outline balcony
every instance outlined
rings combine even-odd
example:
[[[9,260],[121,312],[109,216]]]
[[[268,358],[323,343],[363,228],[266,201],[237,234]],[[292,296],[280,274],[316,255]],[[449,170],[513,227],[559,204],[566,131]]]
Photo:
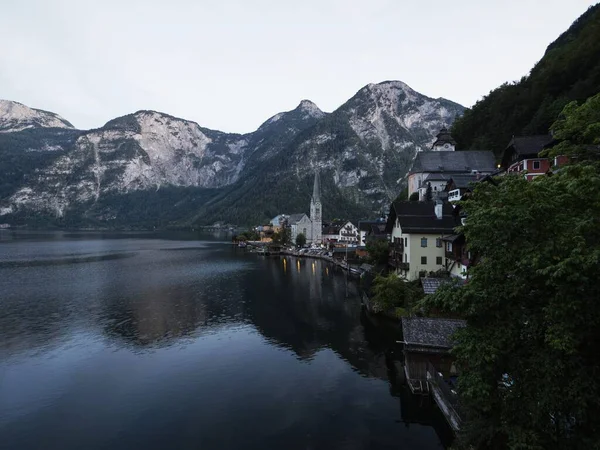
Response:
[[[407,262],[403,262],[399,260],[394,259],[390,259],[389,261],[389,265],[399,270],[408,271],[409,269],[409,263]]]
[[[460,189],[455,189],[448,192],[448,199],[451,203],[452,202],[460,201],[462,196],[461,197]]]

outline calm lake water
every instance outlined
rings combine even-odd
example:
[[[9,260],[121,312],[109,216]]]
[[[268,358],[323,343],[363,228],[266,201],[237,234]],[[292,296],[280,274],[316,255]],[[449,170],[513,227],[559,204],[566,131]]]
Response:
[[[370,448],[439,449],[448,444],[449,431],[441,414],[424,399],[411,397],[404,386],[396,384],[386,359],[394,345],[394,335],[373,326],[361,311],[357,288],[337,269],[317,260],[257,256],[233,248],[224,236],[34,232],[0,231],[0,448],[15,449],[366,449]]]

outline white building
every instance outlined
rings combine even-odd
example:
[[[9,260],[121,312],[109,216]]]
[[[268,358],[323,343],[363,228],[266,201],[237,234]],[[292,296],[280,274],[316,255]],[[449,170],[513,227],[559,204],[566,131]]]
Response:
[[[447,129],[442,129],[432,147],[431,151],[418,152],[408,175],[408,194],[409,198],[414,192],[419,192],[419,200],[425,200],[428,185],[431,185],[433,199],[437,198],[437,193],[444,191],[447,182],[455,175],[475,174],[484,175],[493,173],[496,169],[495,157],[492,151],[455,151],[455,143]]]
[[[422,273],[435,272],[439,270],[446,269],[444,237],[454,233],[454,228],[460,225],[460,221],[452,206],[448,203],[403,201],[397,201],[392,204],[386,227],[386,231],[391,234],[392,250],[392,257],[390,262],[395,268],[398,275],[409,280],[418,279]]]

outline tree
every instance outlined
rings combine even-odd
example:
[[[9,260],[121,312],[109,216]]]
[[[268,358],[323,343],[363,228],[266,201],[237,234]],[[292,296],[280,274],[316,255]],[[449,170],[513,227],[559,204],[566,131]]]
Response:
[[[596,160],[600,159],[600,93],[588,99],[580,107],[577,102],[572,102],[565,106],[557,121],[553,124],[551,129],[554,138],[560,141],[557,145],[551,148],[547,153],[551,156],[565,155],[575,161],[590,160]]]
[[[410,201],[419,201],[419,194],[418,192],[414,192],[410,195],[409,200]]]
[[[598,307],[600,267],[600,165],[597,160],[597,146],[600,142],[600,96],[596,95],[580,106],[569,104],[553,127],[554,136],[562,141],[551,151],[575,157],[577,162],[565,167],[550,177],[541,177],[529,183],[522,177],[506,176],[496,185],[485,183],[478,185],[470,198],[461,204],[468,217],[463,230],[471,252],[478,256],[479,262],[469,272],[471,281],[462,287],[443,287],[434,295],[424,301],[425,306],[462,314],[467,320],[467,327],[457,333],[457,343],[454,352],[464,372],[459,381],[459,392],[469,412],[470,421],[461,437],[461,443],[470,448],[579,449],[598,448],[600,440],[600,358],[600,311]]]
[[[427,183],[425,198],[426,201],[432,201],[433,197],[431,183]]]
[[[464,444],[476,449],[532,448],[541,449],[594,448],[600,441],[600,358],[600,309],[597,302],[600,297],[600,178],[598,168],[593,165],[571,165],[551,177],[542,177],[530,183],[521,177],[506,176],[497,186],[487,183],[477,186],[471,198],[462,205],[468,216],[463,230],[471,252],[479,256],[479,263],[469,270],[470,282],[458,288],[443,288],[424,302],[430,307],[460,314],[467,319],[468,326],[458,333],[454,352],[464,372],[459,381],[459,392],[468,410],[470,422],[461,437]]]
[[[375,312],[384,312],[399,317],[408,314],[409,310],[418,300],[423,295],[419,285],[412,282],[406,282],[393,273],[386,276],[377,275],[373,283],[373,296],[372,301]]]
[[[279,231],[274,233],[272,237],[273,243],[279,245],[287,245],[290,243],[291,239],[291,232],[288,227],[283,227]]]
[[[296,245],[300,247],[303,247],[306,243],[306,237],[303,233],[299,233],[296,237]]]
[[[387,240],[375,239],[369,239],[366,244],[366,250],[369,255],[369,261],[373,264],[378,265],[382,265],[387,264],[389,256],[389,243]]]

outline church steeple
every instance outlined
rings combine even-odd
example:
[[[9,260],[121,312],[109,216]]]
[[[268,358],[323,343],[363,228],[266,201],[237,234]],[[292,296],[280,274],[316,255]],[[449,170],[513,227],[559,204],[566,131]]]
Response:
[[[321,201],[320,198],[320,178],[318,170],[317,172],[316,170],[315,175],[313,190],[312,201],[316,203]]]
[[[449,132],[444,126],[437,135],[436,140],[433,144],[431,149],[435,151],[454,151],[456,143]]]
[[[311,243],[321,243],[322,239],[322,206],[320,196],[321,189],[319,172],[316,170],[313,188],[313,194],[311,198],[310,211],[310,218],[312,223],[311,232]]]

